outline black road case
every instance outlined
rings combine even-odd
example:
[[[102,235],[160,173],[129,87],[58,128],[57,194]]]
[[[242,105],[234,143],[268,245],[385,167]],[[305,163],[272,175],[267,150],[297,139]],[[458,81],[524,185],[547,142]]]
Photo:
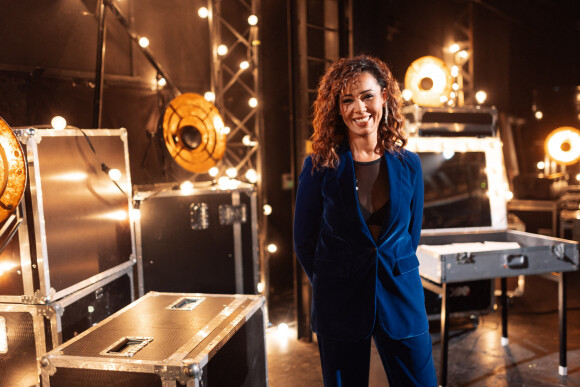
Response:
[[[191,190],[175,189],[137,190],[134,197],[140,211],[140,221],[137,227],[137,252],[139,263],[143,273],[142,294],[151,291],[166,292],[240,294],[258,294],[257,286],[261,279],[261,266],[259,261],[257,227],[257,202],[255,188],[250,185],[241,185],[233,189],[223,189],[218,186],[208,186]]]
[[[252,295],[228,295],[149,292],[135,302],[83,333],[46,354],[41,361],[42,367],[41,375],[43,387],[54,386],[175,386],[179,385],[196,386],[244,386],[259,387],[268,385],[266,363],[264,317],[263,313],[264,297]]]

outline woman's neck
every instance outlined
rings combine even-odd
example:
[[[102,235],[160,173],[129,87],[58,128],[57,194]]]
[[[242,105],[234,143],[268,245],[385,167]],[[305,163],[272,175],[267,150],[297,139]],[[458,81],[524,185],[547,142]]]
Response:
[[[367,137],[349,137],[349,143],[351,151],[354,161],[366,162],[375,160],[381,156],[381,153],[377,152],[376,148],[377,142],[376,138],[372,139]]]

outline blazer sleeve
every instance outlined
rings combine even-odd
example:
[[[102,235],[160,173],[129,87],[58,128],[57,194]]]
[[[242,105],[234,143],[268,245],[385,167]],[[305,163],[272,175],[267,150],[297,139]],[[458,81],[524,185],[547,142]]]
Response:
[[[420,159],[418,155],[414,153],[410,153],[413,163],[415,179],[411,202],[411,217],[409,227],[409,232],[411,236],[415,252],[418,246],[421,232],[423,216],[424,198],[424,186],[422,169]]]
[[[294,236],[294,247],[297,258],[311,282],[313,281],[313,268],[321,222],[323,211],[322,182],[322,175],[320,171],[313,171],[312,157],[308,156],[305,160],[302,171],[300,175],[295,204],[293,232]]]

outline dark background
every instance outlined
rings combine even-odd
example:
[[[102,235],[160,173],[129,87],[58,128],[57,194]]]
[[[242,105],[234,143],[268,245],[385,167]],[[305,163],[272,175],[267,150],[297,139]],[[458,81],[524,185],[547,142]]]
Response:
[[[576,0],[488,0],[473,2],[474,64],[474,86],[488,92],[487,105],[495,105],[500,113],[524,121],[516,148],[520,172],[533,172],[537,161],[543,158],[543,141],[548,133],[557,127],[567,125],[579,128],[580,46],[580,3]],[[12,127],[47,125],[54,115],[63,115],[71,126],[90,128],[92,124],[97,38],[96,0],[0,0],[0,116]],[[291,89],[288,10],[293,0],[261,0],[260,29],[260,81],[262,85],[265,159],[263,195],[274,210],[267,222],[269,240],[278,244],[278,252],[270,256],[270,291],[274,295],[292,288],[292,189],[284,184],[292,170]],[[140,185],[179,181],[190,176],[169,157],[158,131],[158,122],[172,96],[154,86],[155,70],[110,12],[107,16],[107,31],[102,128],[128,128],[133,185]],[[467,2],[450,0],[353,0],[353,54],[366,53],[378,56],[390,65],[397,79],[402,82],[407,68],[414,60],[426,55],[441,57],[443,48],[448,44],[452,27],[465,9]],[[133,29],[149,38],[151,50],[181,92],[205,93],[210,87],[210,51],[207,19],[199,19],[196,10],[207,2],[199,0],[119,0],[118,4],[130,21]],[[223,0],[223,12],[239,12],[234,1]],[[534,104],[545,113],[542,121],[534,120],[532,108]]]

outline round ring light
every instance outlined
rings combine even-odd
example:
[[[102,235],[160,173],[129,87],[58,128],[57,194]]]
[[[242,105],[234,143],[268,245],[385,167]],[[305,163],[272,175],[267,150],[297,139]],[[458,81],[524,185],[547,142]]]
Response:
[[[414,61],[409,67],[405,75],[405,88],[412,92],[412,101],[417,104],[423,106],[435,107],[442,105],[441,96],[448,97],[452,89],[452,82],[453,78],[449,69],[441,59],[431,56],[424,56]]]
[[[0,117],[0,222],[6,220],[17,207],[23,195],[25,189],[27,176],[27,169],[22,148],[20,143],[7,123]]]
[[[184,93],[171,101],[166,109],[163,120],[163,126],[164,138],[168,151],[177,163],[186,170],[196,173],[205,173],[219,162],[225,153],[226,145],[226,136],[224,132],[224,123],[216,107],[202,96],[194,93]]]
[[[573,127],[565,126],[556,129],[551,132],[546,139],[545,144],[545,150],[549,157],[553,159],[560,164],[565,165],[573,164],[580,161],[580,130]]]

